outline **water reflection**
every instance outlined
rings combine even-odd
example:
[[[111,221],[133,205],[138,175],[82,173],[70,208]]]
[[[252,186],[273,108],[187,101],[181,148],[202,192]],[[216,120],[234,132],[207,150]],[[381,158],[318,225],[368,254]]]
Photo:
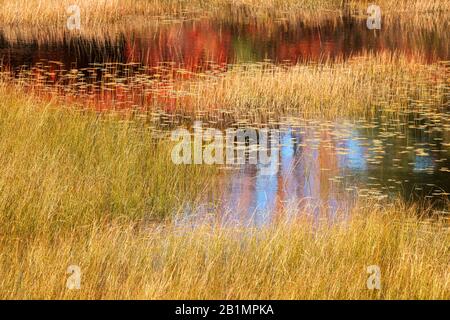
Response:
[[[38,66],[31,79],[45,79],[45,84],[59,84],[55,88],[67,95],[80,92],[84,98],[94,100],[99,78],[106,81],[99,94],[105,107],[125,105],[129,101],[126,90],[114,82],[109,88],[108,80],[118,73],[117,81],[120,82],[136,69],[144,70],[133,85],[140,89],[148,79],[147,71],[166,62],[193,71],[213,65],[222,73],[230,63],[259,62],[269,59],[274,62],[320,61],[324,59],[344,59],[367,52],[400,52],[408,56],[420,53],[426,62],[449,59],[448,22],[405,24],[396,19],[384,24],[381,31],[368,30],[364,19],[345,16],[308,24],[299,21],[292,23],[275,22],[260,24],[250,22],[242,24],[219,22],[211,20],[187,21],[148,28],[113,31],[107,35],[75,35],[57,31],[50,33],[43,31],[30,32],[20,28],[14,29],[4,27],[0,28],[0,58],[3,65],[16,71],[24,66]],[[310,211],[331,216],[338,210],[351,207],[355,196],[382,199],[400,194],[405,200],[431,199],[435,205],[448,209],[450,133],[449,113],[432,110],[428,113],[398,115],[389,119],[381,115],[375,119],[352,122],[315,122],[289,118],[280,125],[281,136],[277,174],[271,176],[261,175],[259,165],[246,165],[238,168],[226,169],[220,184],[208,192],[200,205],[193,204],[185,211],[194,212],[200,207],[200,214],[220,212],[225,221],[237,221],[261,225],[276,219],[281,212],[295,214],[299,208],[308,207]],[[132,105],[142,105],[144,99],[154,100],[154,88],[143,87],[146,95],[133,95]],[[169,84],[162,80],[160,89],[165,95],[160,104],[167,106],[174,102]],[[116,66],[107,66],[107,62],[126,64],[117,73]],[[67,76],[62,81],[57,81],[58,71]],[[75,74],[63,72],[76,66]],[[52,62],[42,67],[38,65],[42,61]],[[173,69],[167,67],[170,78]]]
[[[42,61],[60,61],[68,68],[75,65],[79,68],[89,67],[93,63],[116,62],[124,63],[137,62],[149,67],[156,66],[162,62],[171,62],[190,70],[201,68],[211,62],[218,64],[253,62],[269,59],[275,62],[295,61],[347,58],[368,51],[378,52],[389,51],[397,51],[409,55],[420,53],[426,61],[445,60],[450,58],[446,25],[445,21],[430,22],[426,20],[410,25],[399,19],[383,24],[382,30],[375,31],[367,29],[365,20],[347,16],[336,18],[324,19],[316,23],[305,23],[301,21],[287,23],[275,22],[260,24],[253,22],[237,24],[204,19],[196,21],[186,21],[151,27],[123,29],[86,35],[75,35],[62,30],[29,30],[18,28],[4,27],[0,29],[0,57],[3,63],[14,68],[24,65],[30,66]]]
[[[325,122],[295,122],[280,127],[279,170],[273,175],[261,175],[258,166],[248,164],[228,172],[222,179],[217,189],[210,190],[200,207],[203,214],[221,212],[220,220],[226,223],[249,223],[258,226],[276,220],[279,214],[292,211],[292,215],[306,208],[310,212],[331,217],[339,210],[345,211],[351,207],[357,196],[385,201],[389,197],[396,198],[399,194],[405,201],[422,201],[429,198],[434,206],[447,210],[450,186],[450,155],[449,142],[450,138],[449,113],[440,113],[441,121],[437,124],[428,119],[421,120],[426,124],[418,129],[414,120],[408,122],[408,118],[416,117],[405,115],[402,121],[380,118],[368,121]]]

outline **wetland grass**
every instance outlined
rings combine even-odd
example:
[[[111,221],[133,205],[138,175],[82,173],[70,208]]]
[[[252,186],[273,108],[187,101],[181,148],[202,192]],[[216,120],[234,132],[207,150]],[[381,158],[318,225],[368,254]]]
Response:
[[[398,112],[419,106],[439,110],[445,104],[448,92],[448,68],[442,64],[425,65],[413,59],[409,60],[400,55],[381,55],[375,56],[368,54],[348,61],[306,65],[298,65],[286,68],[267,64],[237,66],[220,76],[213,86],[211,82],[199,84],[196,106],[204,106],[207,110],[215,108],[229,110],[237,114],[290,114],[301,115],[307,118],[334,118],[372,115],[378,110],[389,112]]]
[[[312,216],[310,211],[298,212],[299,219],[284,221],[282,208],[277,214],[279,218],[271,224],[258,229],[200,223],[194,228],[175,224],[166,218],[180,212],[185,202],[207,188],[216,172],[213,167],[195,166],[174,166],[170,160],[170,143],[157,140],[146,123],[115,112],[103,113],[61,105],[54,101],[45,103],[13,87],[3,84],[0,88],[0,164],[2,171],[0,178],[0,297],[4,299],[110,299],[114,298],[161,299],[300,299],[444,299],[450,296],[449,220],[444,216],[431,219],[425,217],[426,211],[399,203],[360,201],[343,219]],[[248,91],[261,82],[263,88],[282,89],[287,70],[269,80],[269,73],[250,69],[253,79],[240,80]],[[371,265],[379,265],[382,273],[382,291],[371,291],[366,288],[367,268]],[[66,290],[67,267],[74,264],[82,268],[81,290]],[[331,90],[352,90],[358,86],[349,78],[347,83],[331,85]],[[323,72],[336,76],[326,65],[307,75],[319,79]],[[372,70],[371,77],[376,74],[385,79],[384,68]],[[367,69],[360,66],[359,74],[358,82],[366,77]],[[396,77],[412,77],[397,70]],[[232,86],[234,76],[221,75],[227,79]],[[241,91],[235,93],[241,100],[243,95]]]
[[[394,299],[448,299],[450,295],[450,254],[449,250],[450,232],[448,219],[430,220],[419,218],[415,209],[401,204],[382,205],[365,202],[354,208],[350,218],[332,222],[302,213],[298,220],[276,223],[259,229],[200,225],[193,229],[168,224],[141,226],[131,223],[107,223],[93,221],[88,225],[66,230],[39,234],[32,237],[26,232],[19,236],[10,230],[0,234],[0,298],[5,299]],[[68,265],[79,265],[82,273],[80,290],[69,290],[65,287]],[[381,270],[381,290],[367,290],[366,283],[369,276],[366,270],[370,265],[378,265]],[[38,221],[45,230],[49,220],[41,215]]]
[[[317,12],[335,13],[340,14],[351,11],[363,15],[367,15],[366,10],[371,1],[341,0],[260,0],[154,0],[78,0],[76,4],[80,7],[84,26],[93,27],[108,23],[133,23],[138,19],[172,19],[200,17],[206,16],[229,20],[231,16],[242,21],[250,19],[264,20],[276,18],[283,19],[301,16],[306,13],[317,16]],[[65,10],[74,3],[68,0],[48,0],[44,1],[36,0],[0,0],[0,23],[8,25],[38,25],[42,27],[48,25],[58,25],[64,28],[68,15]],[[441,14],[447,14],[450,9],[450,0],[380,0],[376,2],[381,8],[384,15],[413,15],[426,13]]]
[[[406,57],[400,53],[375,55],[367,53],[359,57],[347,60],[291,65],[280,65],[269,62],[262,63],[227,65],[210,65],[198,72],[180,68],[173,64],[167,64],[156,67],[141,67],[137,64],[112,63],[81,70],[57,70],[50,66],[41,65],[13,74],[5,68],[1,74],[1,82],[7,86],[19,86],[38,95],[55,98],[66,103],[77,101],[96,109],[119,109],[164,110],[174,113],[231,114],[237,119],[244,117],[257,118],[287,114],[309,118],[329,118],[369,116],[380,110],[389,113],[418,109],[437,111],[445,107],[448,102],[448,62],[425,64],[419,56]]]
[[[50,233],[62,227],[73,228],[92,224],[98,220],[114,220],[144,218],[149,221],[171,216],[181,209],[180,204],[189,199],[195,201],[195,197],[204,190],[213,179],[215,169],[211,166],[175,166],[171,160],[171,143],[157,138],[147,125],[136,120],[132,121],[118,115],[99,115],[94,112],[56,106],[51,103],[37,102],[30,98],[0,87],[0,164],[2,168],[0,178],[0,210],[3,222],[0,233],[15,233],[19,236],[37,233]]]

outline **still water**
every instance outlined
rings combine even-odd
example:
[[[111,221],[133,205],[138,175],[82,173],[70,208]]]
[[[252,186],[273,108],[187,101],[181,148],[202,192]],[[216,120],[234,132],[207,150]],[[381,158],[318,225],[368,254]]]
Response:
[[[450,112],[444,112],[439,114],[428,115],[413,113],[399,117],[388,118],[383,116],[370,120],[331,122],[307,121],[293,118],[285,119],[284,124],[277,127],[280,132],[280,147],[277,153],[276,170],[270,175],[262,173],[262,165],[248,163],[238,168],[225,168],[226,173],[218,189],[212,188],[205,197],[199,213],[204,217],[220,211],[223,222],[240,222],[260,225],[276,220],[278,214],[292,210],[294,214],[301,208],[332,217],[336,212],[349,210],[357,197],[374,199],[381,204],[386,203],[386,199],[399,197],[408,202],[416,202],[427,206],[433,204],[438,211],[447,212],[450,184]],[[191,208],[187,208],[188,216],[192,217]]]
[[[369,30],[366,26],[366,20],[348,16],[330,19],[323,19],[316,23],[306,23],[302,21],[261,23],[251,22],[236,24],[204,19],[192,21],[183,21],[138,28],[128,28],[77,33],[69,32],[63,28],[56,30],[40,30],[5,27],[0,27],[0,58],[4,64],[14,68],[33,65],[43,61],[60,61],[67,67],[85,68],[94,63],[116,62],[125,63],[135,62],[148,66],[155,66],[162,62],[171,62],[190,70],[200,68],[210,61],[219,64],[250,62],[257,62],[266,59],[276,62],[318,61],[325,59],[344,59],[367,52],[400,52],[407,55],[421,54],[426,61],[449,60],[448,21],[424,21],[407,24],[403,21],[394,20],[384,24],[382,30]]]
[[[218,184],[207,191],[200,202],[187,206],[186,211],[192,216],[219,212],[226,220],[247,222],[259,225],[272,221],[282,209],[307,207],[314,211],[333,215],[337,210],[350,208],[356,196],[373,198],[382,201],[387,198],[399,196],[407,201],[430,202],[442,211],[447,211],[450,188],[450,112],[447,105],[440,110],[426,110],[390,116],[381,114],[373,119],[350,120],[345,118],[335,122],[310,121],[289,117],[276,124],[281,133],[277,172],[272,175],[262,175],[258,166],[249,164],[231,168],[222,168],[223,173]],[[98,62],[135,63],[150,68],[168,62],[192,71],[203,69],[209,64],[222,65],[250,62],[271,61],[277,63],[346,59],[369,52],[397,52],[412,57],[420,53],[425,63],[448,60],[450,55],[448,31],[443,25],[426,23],[407,28],[395,20],[376,31],[367,29],[364,19],[341,17],[337,19],[324,20],[317,24],[275,22],[268,24],[249,23],[237,24],[203,20],[175,22],[150,28],[124,30],[96,36],[56,31],[52,32],[0,28],[0,57],[3,67],[13,71],[34,66],[38,63],[57,62],[65,68],[88,68]]]

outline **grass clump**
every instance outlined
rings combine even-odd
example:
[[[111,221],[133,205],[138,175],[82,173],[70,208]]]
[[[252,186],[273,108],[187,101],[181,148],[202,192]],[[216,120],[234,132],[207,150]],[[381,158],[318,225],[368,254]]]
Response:
[[[18,85],[43,96],[51,96],[65,102],[80,101],[90,107],[104,109],[130,109],[136,106],[149,110],[164,110],[179,114],[210,113],[214,116],[221,113],[231,113],[237,120],[242,117],[263,118],[269,115],[297,115],[309,118],[329,118],[371,116],[378,111],[395,112],[411,110],[419,107],[423,110],[437,111],[446,105],[448,98],[448,64],[442,63],[424,64],[419,57],[406,57],[401,54],[367,54],[345,61],[325,61],[319,64],[312,63],[289,65],[281,65],[269,63],[238,64],[225,66],[215,66],[203,72],[194,72],[172,66],[149,68],[138,68],[124,77],[118,70],[127,66],[119,63],[107,65],[114,71],[108,73],[100,80],[90,78],[80,71],[75,70],[58,72],[57,81],[50,77],[46,68],[35,68],[31,70],[25,70],[17,77],[6,71],[1,73],[3,84],[13,86]]]
[[[365,14],[370,1],[341,0],[207,0],[78,0],[76,4],[80,7],[82,20],[85,27],[99,26],[106,23],[128,23],[140,18],[168,19],[205,16],[227,20],[231,17],[241,20],[250,18],[260,20],[278,18],[290,18],[304,14],[315,14],[319,11],[328,13],[333,12],[338,14],[352,10]],[[18,24],[38,25],[42,26],[51,25],[58,25],[63,28],[69,15],[65,10],[74,3],[68,0],[29,0],[25,1],[15,0],[1,0],[0,5],[0,22],[7,25]],[[450,9],[450,2],[446,0],[380,0],[376,2],[381,8],[383,15],[397,14],[448,13]]]
[[[206,187],[213,176],[214,168],[210,166],[176,166],[171,160],[172,143],[157,139],[155,132],[139,121],[129,121],[113,115],[98,115],[94,112],[77,110],[40,102],[31,98],[24,98],[19,91],[10,92],[4,88],[0,88],[0,164],[2,171],[0,178],[0,208],[2,224],[0,233],[15,231],[18,235],[51,232],[55,229],[88,225],[97,220],[157,219],[173,215],[180,209],[180,204],[189,199],[193,201]]]
[[[191,105],[194,110],[202,110],[225,111],[234,113],[237,117],[247,115],[252,117],[273,114],[282,114],[299,115],[310,118],[330,118],[334,119],[346,116],[370,116],[378,111],[395,112],[413,109],[419,106],[424,109],[437,110],[443,107],[446,103],[448,88],[447,78],[449,72],[444,64],[423,65],[419,62],[396,55],[374,55],[369,54],[345,62],[298,65],[286,67],[269,64],[236,65],[226,72],[217,76],[209,77],[207,81],[181,82],[178,91],[191,93],[182,106]]]
[[[368,203],[356,207],[349,218],[332,222],[311,217],[305,212],[299,212],[300,218],[289,223],[282,221],[260,229],[201,225],[193,229],[168,225],[152,226],[139,230],[131,223],[106,225],[99,223],[71,231],[42,234],[32,239],[11,237],[9,233],[0,235],[1,252],[0,259],[0,298],[5,299],[21,298],[30,299],[159,299],[446,299],[450,296],[449,247],[450,236],[448,220],[425,220],[418,217],[415,208],[399,204],[378,206]],[[75,264],[81,267],[81,290],[69,290],[65,287],[67,266]],[[381,290],[369,291],[366,285],[368,277],[367,266],[378,265],[381,271]]]

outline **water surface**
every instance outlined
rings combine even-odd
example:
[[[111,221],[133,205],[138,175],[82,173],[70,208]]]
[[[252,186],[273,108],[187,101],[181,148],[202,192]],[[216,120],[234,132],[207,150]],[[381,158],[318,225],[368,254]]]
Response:
[[[345,59],[367,52],[400,52],[410,56],[421,54],[427,62],[439,60],[448,60],[450,56],[448,36],[447,21],[426,21],[405,25],[404,21],[394,20],[384,24],[381,30],[369,30],[366,26],[366,19],[345,16],[306,24],[301,20],[293,22],[251,23],[230,23],[205,19],[175,22],[149,27],[136,28],[131,25],[120,29],[104,30],[98,34],[70,32],[63,28],[56,30],[30,30],[17,27],[0,27],[0,59],[11,68],[30,66],[43,61],[58,61],[63,63],[66,68],[74,67],[81,68],[89,67],[92,63],[117,62],[126,63],[134,62],[149,66],[155,66],[162,62],[171,62],[190,70],[195,70],[210,62],[221,64],[262,61],[268,59],[274,62],[320,61],[326,59]]]
[[[223,169],[226,172],[218,188],[213,187],[205,196],[201,205],[200,215],[204,215],[220,212],[224,222],[241,222],[259,225],[271,222],[279,216],[290,212],[294,215],[306,208],[310,211],[331,217],[339,211],[349,211],[357,197],[370,199],[385,205],[388,199],[400,198],[407,202],[415,202],[428,206],[434,206],[436,210],[447,212],[449,203],[450,179],[450,112],[435,113],[432,117],[422,114],[412,113],[389,119],[381,116],[371,120],[328,122],[312,121],[290,118],[285,125],[276,126],[280,133],[280,148],[278,154],[277,169],[272,176],[261,172],[262,165],[247,164],[236,167],[229,166]],[[192,213],[189,207],[186,212]]]
[[[350,120],[342,119],[334,122],[308,121],[291,117],[283,120],[276,125],[281,134],[277,170],[274,175],[262,175],[259,165],[247,165],[223,169],[219,184],[211,188],[198,203],[188,205],[185,212],[205,215],[211,212],[218,213],[228,221],[238,221],[260,225],[274,220],[280,212],[297,212],[301,208],[307,207],[314,212],[333,216],[337,211],[350,209],[355,198],[370,198],[385,203],[387,198],[400,197],[406,201],[429,202],[439,210],[447,211],[450,188],[450,114],[446,105],[440,110],[426,110],[393,116],[380,115],[373,119]],[[367,30],[365,20],[348,16],[307,24],[301,21],[293,23],[274,22],[266,24],[250,23],[239,24],[205,20],[175,22],[150,28],[122,30],[95,35],[75,34],[65,31],[48,32],[40,30],[29,31],[18,28],[0,28],[0,57],[3,67],[15,72],[38,65],[57,65],[59,69],[88,68],[109,62],[128,64],[135,63],[139,67],[150,68],[166,63],[193,71],[202,70],[212,65],[223,66],[223,72],[229,64],[270,61],[274,63],[320,62],[326,60],[343,60],[369,52],[382,53],[398,53],[412,58],[419,54],[424,63],[450,60],[448,31],[442,23],[426,23],[406,26],[395,20],[383,25],[382,30]],[[51,75],[55,69],[51,67],[45,71]]]

